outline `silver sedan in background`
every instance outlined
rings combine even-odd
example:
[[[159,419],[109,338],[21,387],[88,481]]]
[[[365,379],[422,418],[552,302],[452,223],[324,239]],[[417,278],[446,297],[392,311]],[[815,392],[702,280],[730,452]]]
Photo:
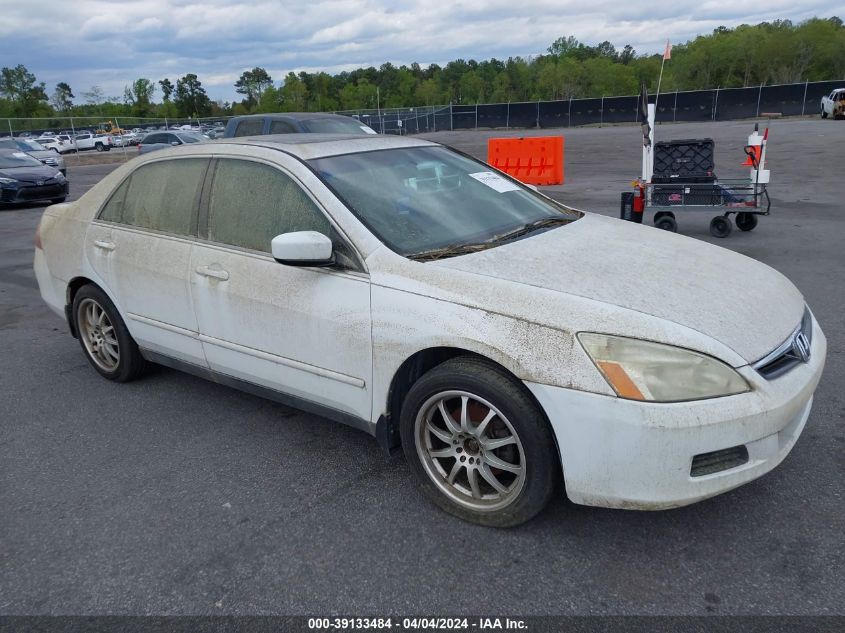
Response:
[[[55,152],[44,147],[38,143],[32,140],[24,138],[17,138],[5,137],[0,139],[0,149],[7,149],[21,151],[37,159],[43,164],[59,170],[62,174],[66,176],[67,172],[65,161],[63,157]]]

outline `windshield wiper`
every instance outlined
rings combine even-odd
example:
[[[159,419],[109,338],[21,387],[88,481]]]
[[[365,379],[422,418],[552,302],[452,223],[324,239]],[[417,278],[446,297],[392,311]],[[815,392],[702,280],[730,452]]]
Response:
[[[460,243],[419,252],[406,256],[410,259],[418,261],[433,260],[477,252],[493,247],[501,243],[527,234],[544,227],[569,223],[571,219],[560,216],[548,216],[521,226],[517,228],[484,241],[476,243]]]
[[[405,256],[416,261],[432,260],[476,252],[495,246],[490,242],[482,242],[480,243],[463,243],[455,244],[415,253]]]
[[[539,229],[558,224],[566,224],[572,221],[570,218],[559,216],[549,216],[525,224],[515,229],[492,238],[485,243],[490,244],[496,244],[523,236]]]

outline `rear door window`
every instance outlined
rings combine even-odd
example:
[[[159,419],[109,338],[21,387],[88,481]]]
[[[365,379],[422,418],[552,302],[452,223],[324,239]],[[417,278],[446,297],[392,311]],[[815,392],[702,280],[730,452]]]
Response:
[[[272,120],[270,123],[269,134],[281,134],[294,133],[297,131],[293,124],[288,121],[282,120]]]
[[[263,119],[260,118],[256,119],[246,119],[238,123],[234,136],[237,137],[261,135],[263,130]]]
[[[209,160],[204,158],[184,158],[159,161],[144,165],[133,172],[130,178],[119,222],[132,226],[184,236],[196,236],[197,212],[199,196]]]

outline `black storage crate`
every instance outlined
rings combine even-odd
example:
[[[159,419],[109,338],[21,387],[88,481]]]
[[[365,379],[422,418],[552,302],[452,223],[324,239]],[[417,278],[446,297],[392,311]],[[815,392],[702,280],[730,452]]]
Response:
[[[674,181],[689,182],[712,182],[714,178],[714,143],[712,139],[688,139],[684,140],[664,141],[656,143],[654,149],[654,165],[652,182],[670,182]]]

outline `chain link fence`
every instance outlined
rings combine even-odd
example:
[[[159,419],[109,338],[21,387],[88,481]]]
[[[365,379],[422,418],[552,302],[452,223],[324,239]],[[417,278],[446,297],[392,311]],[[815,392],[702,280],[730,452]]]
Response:
[[[452,130],[527,128],[556,128],[638,122],[639,95],[596,98],[466,105],[458,104],[419,107],[347,110],[337,112],[357,119],[380,133],[403,135]],[[781,116],[815,115],[820,112],[820,98],[845,84],[844,80],[765,86],[662,93],[657,100],[656,122],[721,121],[774,115]],[[0,136],[29,136],[34,138],[46,132],[75,134],[106,129],[108,123],[122,131],[146,133],[155,130],[181,128],[199,129],[205,132],[225,125],[229,117],[195,118],[83,117],[56,117],[45,118],[13,118],[0,121]],[[126,150],[127,142],[117,147]]]

